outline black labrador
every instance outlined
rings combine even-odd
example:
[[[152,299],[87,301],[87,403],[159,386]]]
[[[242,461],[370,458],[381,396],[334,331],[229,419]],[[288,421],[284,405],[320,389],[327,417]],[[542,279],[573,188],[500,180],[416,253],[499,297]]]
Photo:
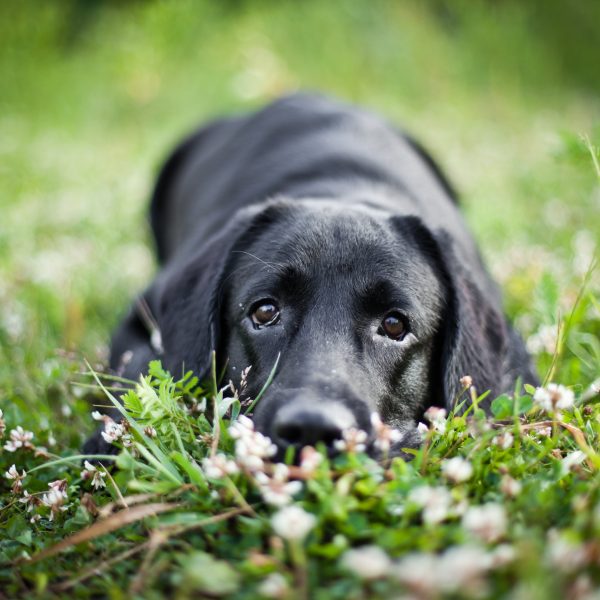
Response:
[[[405,432],[398,448],[416,445],[415,424],[430,405],[451,408],[465,390],[459,379],[469,374],[478,391],[492,390],[488,399],[513,388],[516,379],[537,382],[522,341],[506,321],[498,291],[461,216],[453,190],[429,155],[412,139],[379,116],[319,95],[297,94],[277,100],[257,113],[214,121],[180,144],[161,171],[152,199],[151,220],[161,266],[160,273],[117,330],[112,341],[110,367],[136,379],[156,357],[175,375],[190,368],[202,377],[209,369],[212,349],[234,383],[249,364],[248,395],[258,393],[280,356],[275,379],[253,414],[256,428],[271,437],[282,452],[290,445],[299,447],[321,441],[332,448],[343,429],[352,426],[371,431],[370,414],[378,410],[384,421]],[[98,434],[87,443],[87,452],[107,450]]]

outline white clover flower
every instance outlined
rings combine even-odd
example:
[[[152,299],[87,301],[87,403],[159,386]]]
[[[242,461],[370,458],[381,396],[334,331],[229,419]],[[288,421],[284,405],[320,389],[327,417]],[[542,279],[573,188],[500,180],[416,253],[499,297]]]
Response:
[[[585,547],[581,544],[578,544],[563,534],[561,534],[555,530],[551,530],[548,534],[548,543],[546,549],[546,558],[550,565],[564,573],[570,573],[575,571],[584,566],[588,561],[588,554]]]
[[[251,419],[250,419],[244,415],[240,414],[236,420],[229,428],[229,433],[233,439],[239,439],[250,433],[254,433],[254,425]]]
[[[544,325],[539,328],[537,332],[528,337],[526,342],[527,350],[532,354],[536,355],[545,352],[552,355],[556,349],[558,329],[556,325]]]
[[[10,480],[23,479],[26,475],[26,471],[23,470],[21,475],[19,475],[18,471],[15,464],[13,464],[9,469],[9,470],[5,472],[5,477]]]
[[[282,538],[292,541],[302,541],[314,527],[317,521],[315,516],[307,512],[297,505],[292,505],[281,509],[271,517],[271,524],[276,534]]]
[[[452,594],[460,592],[461,596],[466,595],[480,595],[484,588],[484,575],[491,567],[492,561],[481,547],[469,545],[451,547],[439,556],[428,553],[414,553],[406,556],[390,570],[390,574],[400,581],[418,598],[434,598],[442,594]]]
[[[232,438],[236,440],[235,450],[236,458],[239,464],[252,472],[261,471],[264,469],[264,459],[272,457],[276,453],[277,449],[270,439],[259,432],[255,431],[253,422],[247,417],[243,415],[239,415],[237,420],[229,427],[229,432]]]
[[[236,446],[236,458],[239,465],[251,472],[261,472],[264,470],[265,466],[263,459],[257,455],[244,453],[245,448],[245,444],[238,443]]]
[[[277,450],[276,446],[273,444],[269,438],[258,432],[252,432],[252,434],[236,440],[235,450],[236,458],[239,464],[251,471],[260,471],[264,469],[264,463],[263,459],[269,458],[275,454]]]
[[[561,473],[564,475],[568,474],[572,468],[584,462],[586,458],[586,454],[579,450],[570,453],[565,457],[561,461]]]
[[[515,497],[519,495],[522,489],[521,483],[508,475],[504,475],[501,480],[500,484],[500,488],[501,492],[507,496],[511,497]]]
[[[35,496],[30,495],[27,490],[23,490],[23,496],[19,500],[20,503],[25,504],[26,510],[27,512],[31,512],[35,507],[39,505],[41,501]]]
[[[32,432],[24,430],[21,426],[17,426],[16,428],[11,430],[9,435],[11,439],[4,445],[4,449],[10,452],[14,452],[20,448],[27,449],[33,448],[33,444],[31,442],[34,434]]]
[[[446,420],[447,412],[445,409],[433,406],[428,408],[424,415],[425,419],[430,422],[434,431],[441,434],[445,433],[446,429]]]
[[[67,498],[67,491],[66,493],[67,485],[67,481],[65,480],[56,480],[47,484],[51,490],[54,490],[64,494],[64,497]]]
[[[379,547],[374,545],[368,545],[358,548],[349,550],[345,552],[341,559],[342,566],[362,579],[371,580],[381,578],[387,575],[392,563],[386,552]]]
[[[533,396],[534,403],[547,412],[554,412],[557,410],[568,410],[574,407],[574,395],[573,391],[560,384],[550,383],[545,387],[538,387]]]
[[[106,486],[104,479],[107,475],[105,471],[100,471],[93,465],[86,460],[84,463],[84,470],[82,470],[80,475],[83,480],[90,480],[93,488],[97,490]]]
[[[543,437],[550,437],[552,434],[552,428],[549,426],[543,426],[541,427],[536,427],[534,431],[538,436]]]
[[[425,424],[421,422],[419,422],[416,428],[422,439],[425,439],[426,436],[429,431],[429,427]]]
[[[258,591],[260,595],[268,598],[281,599],[286,598],[289,591],[289,587],[285,578],[279,573],[270,573],[261,583],[258,587]]]
[[[108,443],[113,443],[120,440],[124,437],[125,433],[125,429],[123,425],[116,422],[109,418],[105,420],[105,430],[101,434],[104,440]]]
[[[66,487],[67,483],[66,480],[58,480],[48,484],[50,491],[42,495],[41,503],[50,508],[50,515],[49,520],[53,521],[55,516],[60,512],[65,512],[68,508],[65,504],[67,497]]]
[[[513,562],[516,558],[516,553],[513,546],[506,544],[500,544],[492,550],[489,556],[492,569],[493,568],[501,568]]]
[[[389,574],[402,583],[409,591],[413,593],[415,598],[435,598],[438,594],[438,586],[435,577],[437,566],[437,559],[434,555],[427,553],[411,553],[406,555],[397,563],[391,569]]]
[[[366,444],[368,437],[366,432],[356,428],[352,427],[342,431],[342,439],[335,440],[333,445],[336,450],[340,451],[360,453],[366,451]]]
[[[266,503],[271,505],[280,507],[288,504],[292,501],[292,496],[300,492],[303,484],[299,481],[289,481],[289,469],[284,463],[279,463],[274,466],[271,478],[263,472],[258,472],[255,476],[257,482],[262,496]]]
[[[491,561],[489,556],[481,547],[472,545],[462,545],[448,548],[439,558],[434,577],[437,581],[438,587],[441,591],[447,594],[458,593],[472,595],[480,594],[483,590],[485,581],[484,576],[491,566]]]
[[[466,389],[471,387],[473,383],[472,378],[471,376],[467,375],[461,377],[460,380],[461,385]]]
[[[22,489],[22,481],[26,476],[26,471],[22,469],[22,473],[19,475],[18,471],[14,463],[5,474],[6,478],[13,481],[12,488],[12,493],[19,493]]]
[[[194,398],[191,399],[191,405],[188,409],[186,406],[186,412],[193,414],[200,414],[205,413],[207,405],[207,401],[206,397],[202,397],[200,401],[198,399]]]
[[[498,540],[505,534],[507,527],[507,519],[505,511],[502,505],[495,503],[489,503],[479,506],[473,506],[467,509],[462,518],[462,525],[467,531],[486,542],[494,542]]]
[[[492,444],[497,446],[504,450],[508,449],[513,446],[514,441],[514,437],[512,433],[506,430],[505,432],[497,436],[492,439]]]
[[[3,437],[6,429],[6,425],[3,416],[3,412],[0,408],[0,438]]]
[[[408,501],[413,503],[422,508],[424,522],[430,524],[436,524],[441,522],[449,516],[452,502],[450,492],[444,487],[420,486],[411,490],[408,496]]]
[[[469,480],[473,473],[473,467],[469,461],[459,456],[457,456],[450,459],[444,460],[441,466],[442,474],[450,481],[456,483],[460,483]]]
[[[300,455],[300,468],[304,471],[306,475],[312,475],[323,461],[323,457],[314,447],[310,446],[306,446],[302,448]]]
[[[103,421],[107,418],[110,418],[106,416],[101,414],[99,411],[92,411],[91,415],[94,420],[99,421]]]
[[[202,462],[202,469],[208,478],[215,479],[220,479],[239,472],[239,468],[235,461],[228,459],[223,453],[219,453],[214,456],[204,458]]]
[[[383,423],[378,413],[371,413],[371,422],[375,435],[375,440],[374,445],[384,453],[388,453],[392,445],[399,442],[402,438],[402,433],[397,429],[391,427]]]

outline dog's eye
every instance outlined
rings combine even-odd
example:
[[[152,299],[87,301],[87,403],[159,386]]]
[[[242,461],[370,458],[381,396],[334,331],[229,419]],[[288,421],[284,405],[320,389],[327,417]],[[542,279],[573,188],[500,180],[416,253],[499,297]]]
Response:
[[[251,319],[255,327],[257,328],[265,326],[269,326],[275,324],[279,319],[280,312],[278,307],[272,300],[262,300],[253,307],[251,315]]]
[[[399,312],[391,312],[386,315],[382,321],[378,331],[379,335],[384,335],[394,340],[399,341],[403,339],[407,332],[407,329],[404,318]]]

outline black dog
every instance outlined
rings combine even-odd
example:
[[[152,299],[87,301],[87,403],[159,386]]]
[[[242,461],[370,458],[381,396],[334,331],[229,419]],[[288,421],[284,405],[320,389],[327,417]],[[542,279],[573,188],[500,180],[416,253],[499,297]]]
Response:
[[[399,447],[415,445],[414,424],[431,405],[451,408],[464,390],[459,378],[469,374],[478,391],[491,390],[490,398],[512,388],[518,376],[528,383],[537,381],[521,339],[504,319],[499,296],[458,209],[454,193],[434,162],[413,140],[376,115],[323,97],[299,94],[278,100],[258,113],[213,122],[184,142],[166,163],[159,177],[152,201],[151,216],[162,271],[113,336],[110,368],[123,369],[125,377],[136,378],[155,357],[174,374],[181,374],[184,366],[202,376],[208,371],[212,349],[217,349],[218,362],[227,366],[227,377],[237,381],[243,369],[252,364],[247,393],[258,393],[280,355],[276,377],[254,413],[255,426],[273,439],[281,450],[292,444],[299,447],[321,441],[331,447],[344,428],[354,426],[370,431],[370,413],[377,410],[385,421],[406,433]],[[97,436],[88,442],[87,451],[98,451],[103,441]],[[152,340],[153,327],[161,334]]]

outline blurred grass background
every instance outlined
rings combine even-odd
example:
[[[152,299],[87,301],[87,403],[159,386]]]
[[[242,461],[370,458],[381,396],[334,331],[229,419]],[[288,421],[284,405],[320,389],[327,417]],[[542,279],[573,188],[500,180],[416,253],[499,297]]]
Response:
[[[528,335],[545,320],[551,323],[560,297],[572,302],[600,234],[600,193],[596,174],[581,134],[600,146],[600,111],[598,65],[599,3],[592,0],[492,0],[420,1],[364,0],[196,1],[6,0],[0,7],[0,394],[42,426],[58,428],[75,445],[90,425],[79,421],[88,409],[84,401],[74,402],[66,387],[78,365],[60,350],[102,361],[110,332],[132,298],[151,278],[154,265],[146,218],[147,201],[158,168],[174,144],[204,119],[223,113],[250,109],[294,89],[317,89],[381,111],[410,131],[429,148],[459,190],[468,219],[495,274],[505,286],[507,307]],[[557,299],[541,317],[539,297],[546,301],[551,287]]]

